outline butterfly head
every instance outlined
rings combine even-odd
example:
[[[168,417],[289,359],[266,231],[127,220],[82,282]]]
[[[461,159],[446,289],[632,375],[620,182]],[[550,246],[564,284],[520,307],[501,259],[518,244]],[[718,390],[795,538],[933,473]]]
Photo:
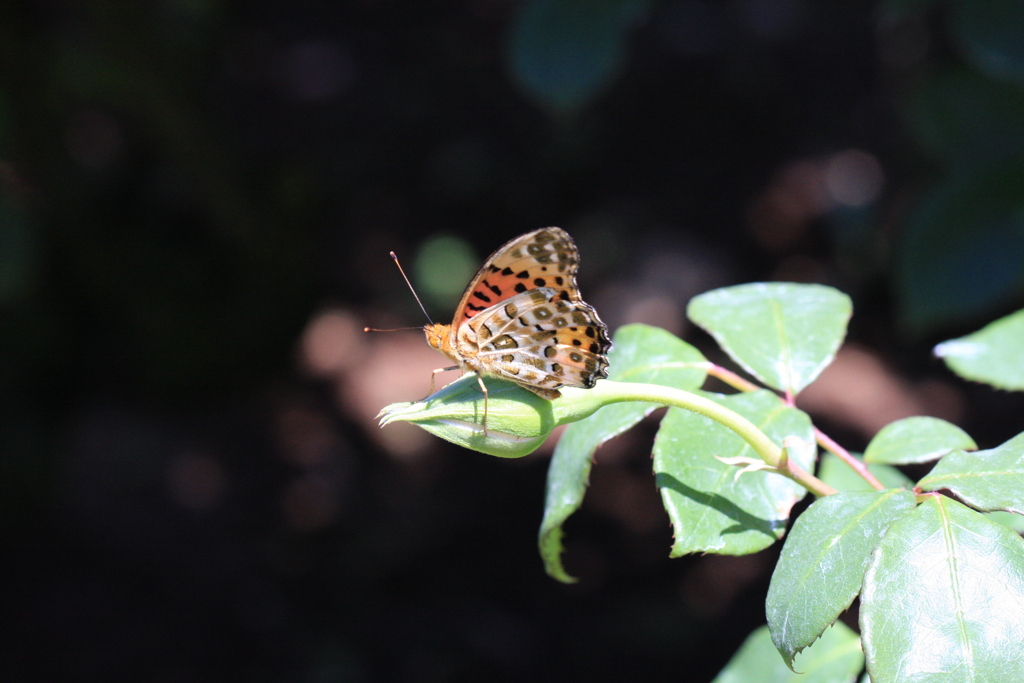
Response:
[[[434,348],[446,353],[445,348],[450,346],[448,339],[451,329],[450,325],[433,323],[423,327],[428,345]]]

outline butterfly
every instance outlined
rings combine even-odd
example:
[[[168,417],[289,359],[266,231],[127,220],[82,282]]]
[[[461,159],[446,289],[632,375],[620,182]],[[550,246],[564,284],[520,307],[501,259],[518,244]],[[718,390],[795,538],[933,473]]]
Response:
[[[583,301],[576,283],[579,255],[577,247],[566,232],[556,227],[547,227],[520,236],[506,243],[490,256],[469,284],[461,298],[451,324],[429,324],[424,327],[427,343],[450,358],[457,365],[433,371],[431,385],[437,372],[457,369],[475,373],[484,398],[483,430],[486,435],[488,393],[482,377],[487,376],[504,378],[548,400],[559,399],[561,386],[592,388],[598,379],[607,377],[608,359],[606,355],[611,346],[606,327],[593,307]]]

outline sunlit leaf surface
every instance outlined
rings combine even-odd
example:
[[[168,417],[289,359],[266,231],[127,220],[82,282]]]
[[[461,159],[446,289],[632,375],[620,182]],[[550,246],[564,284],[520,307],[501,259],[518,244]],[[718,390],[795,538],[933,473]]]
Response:
[[[954,493],[958,498],[981,510],[1001,510],[1024,513],[1024,433],[994,449],[972,452],[956,451],[941,459],[928,475],[919,481],[918,485],[922,490],[931,491],[946,489]]]
[[[740,468],[726,464],[717,458],[748,457],[759,460],[757,454],[734,432],[701,415],[674,408],[667,412],[655,441],[654,462],[657,483],[673,526],[675,538],[671,556],[697,552],[738,555],[756,552],[770,545],[784,534],[791,507],[807,493],[802,486],[780,475],[763,471],[740,472]],[[787,435],[813,442],[813,432],[809,417],[800,410],[787,405],[772,392],[764,391],[712,398],[748,419],[780,446]],[[813,466],[813,449],[798,449],[804,459],[798,463],[809,471]]]
[[[873,683],[980,683],[1024,680],[1024,541],[1010,530],[945,496],[933,496],[894,523],[880,542],[865,577],[860,606],[861,635]]]
[[[812,382],[833,359],[845,336],[847,323],[852,313],[852,304],[848,296],[832,288],[819,285],[783,283],[755,283],[710,291],[692,299],[687,310],[690,319],[710,333],[734,361],[768,386],[795,394]]]
[[[821,638],[796,658],[795,667],[799,674],[789,669],[774,648],[767,627],[762,627],[753,632],[712,683],[851,683],[864,665],[858,635],[842,623],[838,623],[823,634]]]
[[[869,462],[892,464],[912,464],[928,462],[938,459],[956,449],[973,450],[978,448],[972,438],[957,426],[938,418],[923,416],[918,416],[899,420],[887,425],[872,439],[864,453],[864,461]]]
[[[914,495],[908,491],[890,489],[885,491],[845,492],[820,498],[798,517],[786,541],[772,577],[766,603],[766,612],[774,643],[788,663],[794,655],[811,644],[852,602],[860,590],[871,553],[887,529],[896,519],[914,508]]]
[[[991,323],[975,333],[939,344],[935,349],[935,354],[943,359],[949,368],[966,379],[987,383],[1002,389],[1013,390],[1024,390],[1024,309]]]

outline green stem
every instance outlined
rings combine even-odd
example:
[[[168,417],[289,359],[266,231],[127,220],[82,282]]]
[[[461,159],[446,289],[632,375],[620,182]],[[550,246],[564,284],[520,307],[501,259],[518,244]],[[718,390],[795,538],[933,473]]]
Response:
[[[660,385],[603,380],[587,391],[591,398],[607,403],[634,401],[652,402],[684,409],[703,415],[730,429],[739,436],[770,466],[777,472],[794,480],[818,496],[830,495],[838,492],[803,469],[789,458],[783,459],[783,451],[751,422],[742,416],[709,399],[689,392]]]

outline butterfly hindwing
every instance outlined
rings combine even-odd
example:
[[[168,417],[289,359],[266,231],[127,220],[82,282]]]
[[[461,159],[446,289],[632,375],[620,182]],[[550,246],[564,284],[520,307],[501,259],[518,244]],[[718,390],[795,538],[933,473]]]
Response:
[[[554,398],[560,386],[592,387],[598,378],[606,377],[608,363],[606,354],[611,344],[604,325],[592,307],[582,301],[570,299],[565,292],[550,288],[539,288],[518,294],[499,305],[486,309],[466,324],[474,333],[478,347],[477,360],[488,368],[490,373],[512,380],[544,396]]]

